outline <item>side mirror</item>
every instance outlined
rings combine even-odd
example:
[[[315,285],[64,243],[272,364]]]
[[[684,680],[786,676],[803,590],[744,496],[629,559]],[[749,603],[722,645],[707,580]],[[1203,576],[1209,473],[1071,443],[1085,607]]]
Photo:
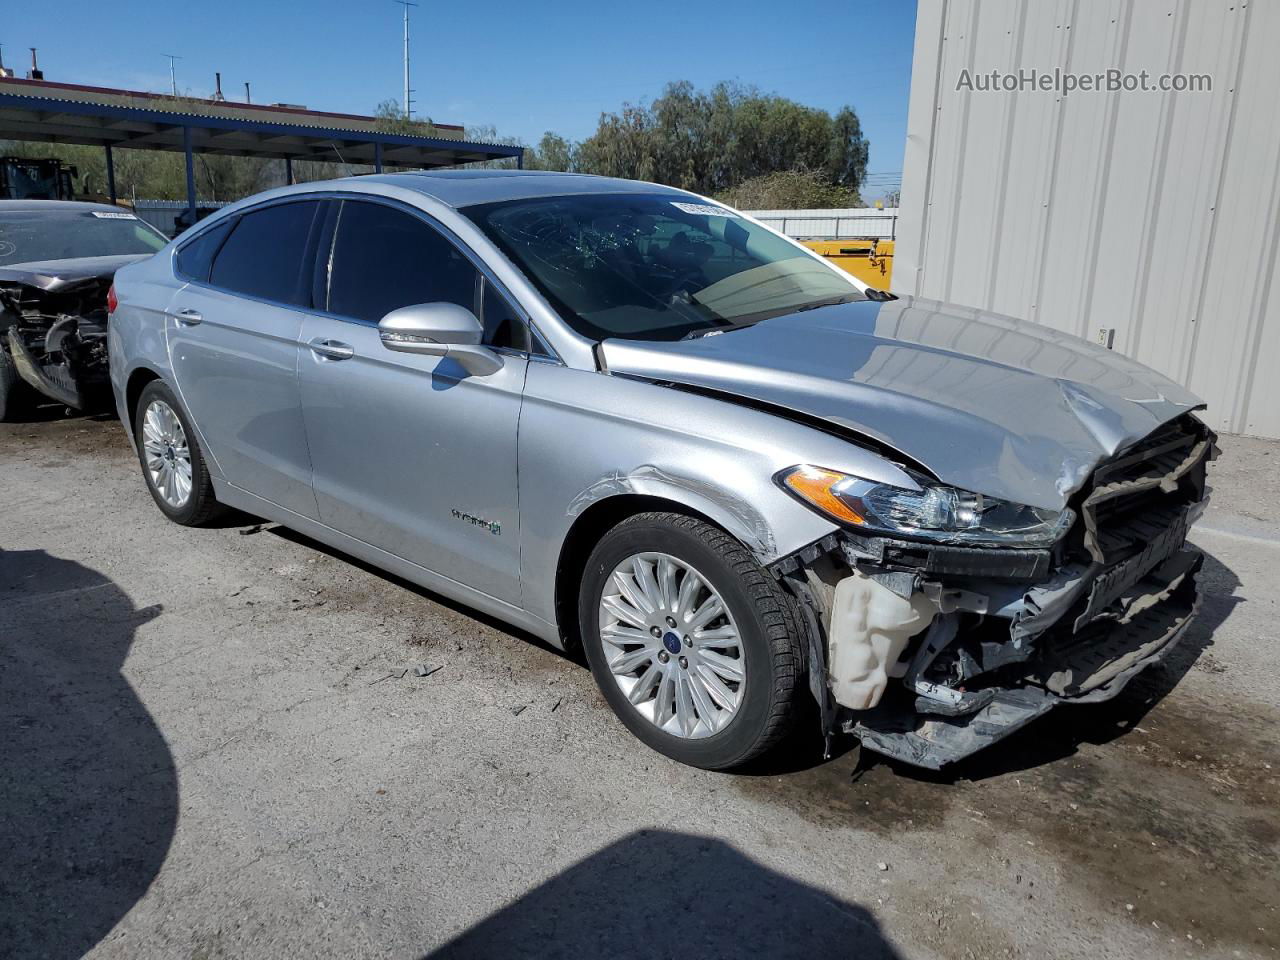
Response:
[[[401,352],[452,358],[472,375],[482,376],[491,374],[502,368],[502,358],[493,350],[481,344],[484,330],[473,312],[459,305],[445,302],[435,302],[402,307],[387,314],[378,324],[380,337],[386,349]]]

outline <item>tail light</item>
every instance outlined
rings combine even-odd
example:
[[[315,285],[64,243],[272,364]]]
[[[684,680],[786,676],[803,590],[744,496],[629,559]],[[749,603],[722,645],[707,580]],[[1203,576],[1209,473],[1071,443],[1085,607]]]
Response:
[[[118,300],[114,286],[112,283],[107,294],[107,311],[109,315],[115,312],[118,306]]]

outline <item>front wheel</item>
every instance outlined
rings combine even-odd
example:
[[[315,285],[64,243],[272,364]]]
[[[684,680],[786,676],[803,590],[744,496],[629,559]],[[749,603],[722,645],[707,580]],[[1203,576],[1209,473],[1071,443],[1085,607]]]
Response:
[[[581,587],[579,617],[584,648],[597,684],[617,716],[643,743],[680,762],[709,769],[735,767],[765,752],[785,736],[793,721],[802,673],[796,616],[792,601],[740,543],[720,529],[698,519],[671,513],[650,513],[633,516],[606,533],[588,560]]]

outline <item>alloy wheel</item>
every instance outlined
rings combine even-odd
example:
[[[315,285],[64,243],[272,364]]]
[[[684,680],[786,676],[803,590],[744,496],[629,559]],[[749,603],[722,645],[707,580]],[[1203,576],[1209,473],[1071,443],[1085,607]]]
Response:
[[[599,627],[607,666],[623,694],[639,714],[665,732],[685,739],[700,739],[718,733],[733,719],[744,696],[747,666],[739,631],[723,598],[694,567],[667,553],[648,552],[632,555],[618,564],[607,581],[599,605]]]
[[[190,497],[192,488],[192,466],[191,455],[184,429],[174,410],[165,400],[155,399],[147,406],[143,421],[143,445],[146,466],[151,483],[166,503],[175,508],[182,507]]]

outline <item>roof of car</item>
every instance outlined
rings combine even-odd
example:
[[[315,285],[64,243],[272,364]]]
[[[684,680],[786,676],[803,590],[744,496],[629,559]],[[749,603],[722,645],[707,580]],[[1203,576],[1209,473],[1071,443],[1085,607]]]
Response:
[[[360,177],[362,181],[380,182],[424,193],[447,205],[458,207],[508,200],[547,196],[602,193],[660,193],[685,192],[658,184],[592,175],[543,171],[505,170],[462,170],[398,173]]]
[[[0,199],[0,212],[34,212],[71,213],[95,211],[111,211],[127,213],[127,209],[106,204],[60,200],[18,200]]]

